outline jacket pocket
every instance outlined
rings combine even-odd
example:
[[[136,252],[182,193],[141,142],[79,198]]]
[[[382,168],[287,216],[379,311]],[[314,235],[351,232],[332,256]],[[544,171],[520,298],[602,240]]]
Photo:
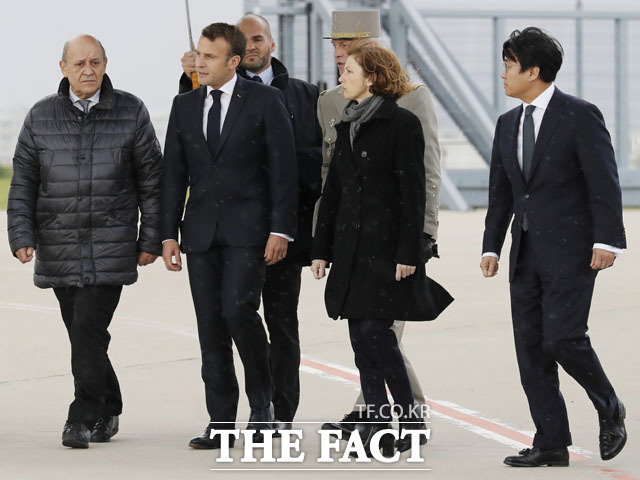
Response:
[[[43,193],[47,193],[48,189],[50,171],[52,166],[53,154],[51,151],[42,149],[37,151],[40,167],[40,172],[41,190]]]
[[[114,152],[114,167],[117,168],[115,182],[115,193],[120,194],[127,191],[127,179],[133,178],[131,160],[131,150],[128,148],[120,148]]]

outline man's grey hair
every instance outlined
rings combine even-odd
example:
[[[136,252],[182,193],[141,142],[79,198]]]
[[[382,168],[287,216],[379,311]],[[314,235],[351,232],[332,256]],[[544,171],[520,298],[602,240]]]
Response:
[[[66,41],[64,44],[62,54],[62,58],[61,58],[63,62],[66,62],[67,55],[70,42],[71,42],[76,39],[81,38],[87,38],[93,40],[101,49],[103,56],[103,58],[106,58],[106,53],[105,49],[100,41],[94,37],[90,35],[81,35],[71,40]]]

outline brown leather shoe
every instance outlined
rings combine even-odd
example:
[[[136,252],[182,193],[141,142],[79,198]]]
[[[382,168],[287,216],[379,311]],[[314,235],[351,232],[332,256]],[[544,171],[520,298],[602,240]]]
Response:
[[[507,456],[503,462],[507,465],[515,467],[528,467],[551,466],[559,466],[564,467],[569,466],[569,453],[566,447],[551,449],[541,449],[536,447],[521,450],[518,456]]]

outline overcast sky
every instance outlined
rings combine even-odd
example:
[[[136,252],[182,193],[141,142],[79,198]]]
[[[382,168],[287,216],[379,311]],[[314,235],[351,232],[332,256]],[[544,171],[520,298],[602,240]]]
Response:
[[[0,5],[0,40],[2,72],[0,76],[0,110],[31,105],[40,98],[56,91],[61,75],[58,64],[64,42],[80,33],[89,33],[100,39],[106,49],[108,60],[107,71],[115,87],[131,92],[143,99],[150,108],[170,108],[171,101],[177,92],[177,80],[181,72],[180,57],[189,48],[183,0],[1,0]],[[191,15],[195,42],[204,26],[215,21],[234,23],[243,13],[243,2],[235,0],[191,0]]]
[[[134,93],[143,99],[151,109],[168,108],[177,89],[177,79],[181,71],[179,59],[188,46],[183,0],[1,0],[0,5],[0,64],[4,65],[0,79],[0,110],[28,107],[44,96],[55,92],[61,76],[58,63],[64,41],[80,33],[90,33],[101,40],[106,49],[109,60],[107,71],[116,87]],[[243,2],[239,0],[191,0],[191,11],[195,41],[201,28],[214,21],[235,22],[243,12]],[[498,0],[447,0],[446,7],[454,9],[528,9],[569,10],[575,8],[576,0],[537,0],[533,2]],[[582,0],[586,10],[640,10],[640,0]],[[420,5],[437,9],[443,8],[442,0],[421,0]]]

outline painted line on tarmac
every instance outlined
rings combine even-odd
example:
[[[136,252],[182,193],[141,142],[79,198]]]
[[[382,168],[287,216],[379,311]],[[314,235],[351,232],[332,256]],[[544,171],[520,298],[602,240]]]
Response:
[[[510,447],[517,448],[527,448],[533,442],[533,432],[522,430],[495,419],[486,418],[478,412],[468,409],[451,402],[443,400],[438,401],[427,399],[431,414],[447,421],[468,431]],[[318,359],[302,354],[301,363],[301,371],[330,380],[353,386],[355,390],[359,390],[359,376],[356,370],[334,363]],[[120,316],[114,316],[114,320],[149,328],[155,329],[195,339],[198,338],[196,328],[180,327],[163,322]],[[0,309],[27,311],[59,315],[59,309],[55,307],[39,306],[26,304],[6,302],[0,302]],[[586,462],[587,466],[606,474],[618,480],[640,480],[640,479],[625,472]],[[593,452],[573,446],[569,448],[571,459],[583,461],[592,460]]]

